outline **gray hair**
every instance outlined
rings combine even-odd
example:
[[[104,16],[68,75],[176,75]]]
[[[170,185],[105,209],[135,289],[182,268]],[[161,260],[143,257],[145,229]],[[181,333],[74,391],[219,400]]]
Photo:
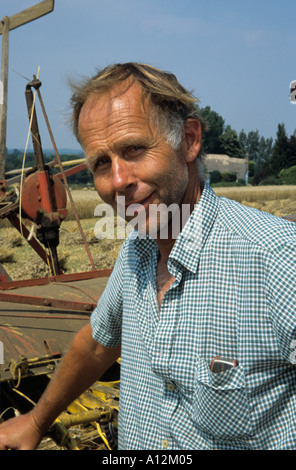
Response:
[[[146,98],[152,105],[153,121],[163,130],[165,139],[175,151],[179,148],[182,141],[182,133],[184,124],[188,118],[198,119],[204,131],[206,129],[205,124],[199,115],[197,107],[198,99],[181,85],[173,74],[158,69],[149,65],[129,62],[129,63],[111,65],[98,72],[94,77],[88,78],[79,84],[71,83],[73,94],[71,100],[72,110],[72,129],[78,141],[80,141],[78,126],[80,112],[86,100],[90,94],[95,93],[99,95],[104,94],[118,84],[123,82],[128,79],[132,79],[140,84],[142,91],[142,106]]]

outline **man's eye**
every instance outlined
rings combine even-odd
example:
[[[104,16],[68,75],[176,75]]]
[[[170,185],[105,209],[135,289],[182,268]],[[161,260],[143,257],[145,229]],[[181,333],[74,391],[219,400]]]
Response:
[[[103,158],[99,160],[98,159],[97,166],[101,166],[104,165],[109,162],[109,159],[107,158]]]
[[[133,156],[135,155],[135,156],[139,154],[145,150],[143,146],[131,146],[129,150],[129,154]]]
[[[97,159],[92,169],[93,173],[94,173],[98,170],[99,170],[105,166],[109,163],[109,158],[105,157],[103,158]]]

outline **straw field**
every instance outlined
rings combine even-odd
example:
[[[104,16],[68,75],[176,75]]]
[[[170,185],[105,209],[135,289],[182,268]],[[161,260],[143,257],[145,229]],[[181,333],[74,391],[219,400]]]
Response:
[[[267,186],[249,187],[219,188],[215,188],[215,193],[219,196],[224,196],[237,201],[244,205],[257,208],[262,211],[268,212],[274,215],[281,217],[291,214],[296,213],[296,186],[285,185],[281,186]]]
[[[13,280],[38,277],[47,275],[49,271],[48,267],[38,256],[16,230],[10,227],[7,221],[0,221],[0,262],[4,267]],[[73,190],[72,194],[77,212],[93,259],[97,269],[105,269],[113,266],[123,239],[97,239],[95,235],[95,225],[99,218],[94,216],[94,208],[102,202],[94,190]],[[280,216],[296,213],[296,186],[266,186],[261,187],[219,188],[215,189],[217,196],[225,196],[252,207]],[[71,206],[68,202],[68,217],[62,224],[60,230],[60,242],[58,248],[58,256],[64,273],[88,271],[92,268]]]

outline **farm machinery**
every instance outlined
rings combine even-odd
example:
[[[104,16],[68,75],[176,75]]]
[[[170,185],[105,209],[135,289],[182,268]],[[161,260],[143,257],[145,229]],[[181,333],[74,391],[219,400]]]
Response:
[[[40,262],[48,265],[50,274],[36,279],[12,280],[4,268],[0,264],[0,422],[30,410],[38,400],[68,348],[76,332],[89,321],[89,317],[106,285],[111,270],[96,270],[79,220],[67,181],[68,176],[86,168],[86,162],[76,162],[69,169],[65,170],[58,153],[40,92],[41,82],[36,76],[26,86],[25,93],[35,160],[35,166],[8,173],[8,179],[0,181],[0,219],[7,219],[25,239],[40,258]],[[119,382],[120,358],[113,367],[98,381],[74,402],[60,415],[40,444],[40,449],[91,449],[114,450],[117,445],[117,421],[119,398]],[[73,274],[64,274],[60,266],[57,251],[60,227],[67,214],[67,196],[72,206],[91,267],[90,271]],[[52,162],[45,164],[39,131],[35,103],[37,94],[54,149],[55,157]],[[56,166],[61,173],[53,173]]]
[[[59,156],[49,123],[40,91],[41,81],[35,77],[27,84],[25,93],[35,158],[35,166],[8,174],[9,178],[0,182],[0,219],[7,219],[38,254],[40,261],[49,267],[50,274],[45,277],[13,281],[0,264],[0,423],[18,414],[27,412],[35,405],[51,378],[68,348],[76,332],[89,321],[89,317],[105,287],[112,270],[96,270],[75,207],[67,180],[68,176],[86,168],[86,162],[77,162],[69,169],[65,170]],[[59,448],[72,450],[85,449],[113,450],[117,448],[117,423],[119,400],[120,358],[100,380],[96,382],[66,409],[57,419],[38,448],[47,450]],[[60,226],[67,215],[67,196],[72,207],[91,267],[90,271],[73,274],[63,274],[57,252]],[[55,158],[52,162],[45,164],[34,101],[37,94],[55,153]],[[285,218],[296,222],[296,213]],[[52,173],[57,166],[61,173]]]

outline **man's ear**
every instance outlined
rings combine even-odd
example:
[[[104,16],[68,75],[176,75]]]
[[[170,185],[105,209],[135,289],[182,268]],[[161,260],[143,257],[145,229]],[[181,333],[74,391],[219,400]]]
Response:
[[[193,162],[196,158],[199,153],[201,148],[202,138],[202,128],[200,122],[196,119],[190,118],[185,121],[183,132],[184,132],[184,140],[186,155],[185,155],[187,163]]]

